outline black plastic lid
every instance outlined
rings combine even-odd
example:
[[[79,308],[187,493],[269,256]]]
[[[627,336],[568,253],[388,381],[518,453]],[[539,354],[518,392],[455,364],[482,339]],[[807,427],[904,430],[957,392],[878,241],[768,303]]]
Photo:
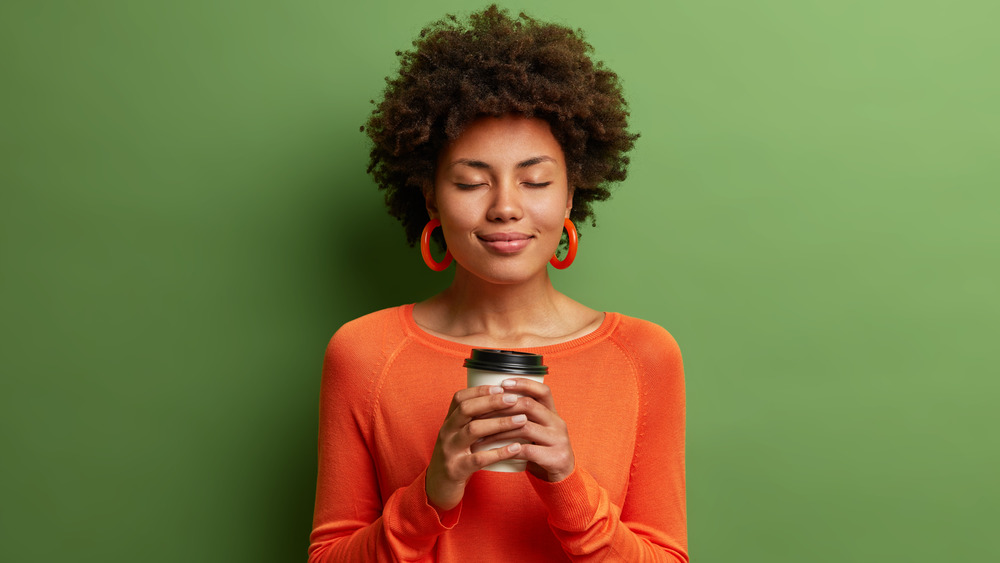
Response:
[[[542,364],[543,359],[541,355],[515,351],[486,349],[472,349],[471,357],[465,360],[464,367],[502,373],[536,375],[547,375],[548,367]]]

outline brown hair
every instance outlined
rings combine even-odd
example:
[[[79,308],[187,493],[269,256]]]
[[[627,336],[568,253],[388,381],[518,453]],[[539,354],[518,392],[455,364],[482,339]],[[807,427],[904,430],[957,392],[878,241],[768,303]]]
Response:
[[[494,5],[462,22],[453,14],[422,29],[413,50],[395,53],[401,58],[398,77],[388,78],[384,96],[363,128],[373,141],[368,170],[384,194],[389,213],[402,222],[409,243],[413,246],[428,218],[422,189],[433,187],[437,156],[448,141],[457,138],[468,123],[481,116],[499,116],[512,113],[546,120],[566,155],[568,179],[575,192],[571,219],[578,224],[594,217],[590,203],[610,198],[609,184],[625,180],[630,151],[639,135],[627,132],[628,110],[616,74],[589,59],[592,48],[583,38],[583,33],[558,25],[539,22],[521,12],[516,19]]]

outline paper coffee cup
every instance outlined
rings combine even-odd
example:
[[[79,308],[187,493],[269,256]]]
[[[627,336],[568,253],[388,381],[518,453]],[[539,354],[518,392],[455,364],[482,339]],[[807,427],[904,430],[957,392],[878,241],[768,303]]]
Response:
[[[466,359],[464,365],[467,369],[467,381],[468,387],[487,385],[499,386],[503,380],[513,378],[527,378],[542,383],[548,367],[543,364],[541,355],[505,350],[473,349],[470,358]],[[485,470],[503,472],[525,472],[527,462],[523,460],[509,459],[492,464],[483,468]],[[472,451],[476,452],[486,449],[494,449],[504,447],[514,442],[527,443],[523,440],[503,440],[482,444],[473,444]]]

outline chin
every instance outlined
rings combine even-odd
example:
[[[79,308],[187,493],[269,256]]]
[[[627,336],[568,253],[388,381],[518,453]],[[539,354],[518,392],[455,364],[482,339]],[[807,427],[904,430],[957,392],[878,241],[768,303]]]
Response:
[[[501,285],[510,285],[529,282],[546,273],[546,266],[536,267],[527,267],[519,261],[511,260],[493,261],[489,264],[478,264],[466,269],[470,274],[486,282]]]

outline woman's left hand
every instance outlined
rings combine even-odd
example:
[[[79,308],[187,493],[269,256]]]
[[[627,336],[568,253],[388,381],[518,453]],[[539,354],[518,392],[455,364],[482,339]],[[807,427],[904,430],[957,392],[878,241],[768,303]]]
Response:
[[[487,437],[485,441],[517,438],[530,442],[522,445],[521,450],[514,458],[528,460],[528,471],[538,478],[550,482],[560,481],[572,474],[575,468],[575,457],[570,442],[566,424],[556,411],[550,388],[545,384],[523,378],[512,378],[503,381],[501,385],[506,392],[522,395],[514,405],[503,411],[502,415],[525,414],[528,420],[522,427]]]

